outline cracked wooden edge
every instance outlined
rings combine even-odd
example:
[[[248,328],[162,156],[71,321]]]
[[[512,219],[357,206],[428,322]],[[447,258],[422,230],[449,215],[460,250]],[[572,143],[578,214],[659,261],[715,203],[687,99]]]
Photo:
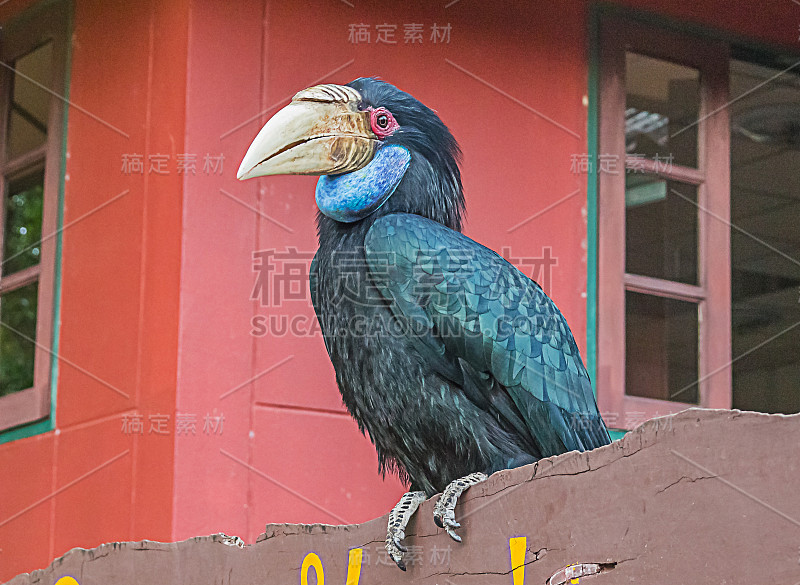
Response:
[[[767,420],[779,418],[800,420],[800,414],[786,415],[722,409],[689,408],[678,413],[650,419],[611,444],[586,452],[574,451],[543,459],[531,464],[513,469],[496,472],[485,481],[465,492],[459,500],[460,504],[484,497],[490,497],[514,486],[550,477],[564,476],[593,471],[640,452],[658,442],[658,435],[667,432],[674,433],[677,426],[695,426],[704,421],[708,424],[720,424],[742,418],[752,420]],[[267,524],[265,531],[256,539],[257,543],[279,536],[326,534],[338,531],[349,531],[361,525],[301,524],[283,524]],[[438,495],[423,503],[420,508],[433,504]],[[382,521],[389,516],[385,515],[367,522]]]
[[[527,466],[495,473],[485,481],[473,487],[462,496],[461,501],[465,502],[493,496],[509,489],[515,489],[528,483],[554,477],[575,475],[595,471],[643,451],[659,442],[659,434],[675,434],[677,430],[708,425],[722,425],[740,419],[744,422],[765,422],[780,419],[800,421],[800,414],[786,415],[734,410],[691,408],[678,413],[648,420],[620,439],[608,445],[589,452],[571,452],[543,459]],[[173,552],[193,546],[226,546],[246,551],[276,538],[298,536],[330,535],[353,532],[368,524],[377,523],[385,525],[389,511],[385,515],[361,524],[338,525],[324,524],[268,524],[253,544],[236,545],[231,543],[236,537],[220,533],[194,537],[181,541],[168,543],[148,540],[106,543],[92,549],[74,548],[54,560],[48,567],[20,574],[8,581],[5,585],[33,585],[43,581],[73,555],[84,555],[83,562],[89,563],[119,551],[132,550]],[[690,477],[684,475],[658,492],[660,493],[685,480],[693,482],[717,476]],[[430,506],[438,496],[434,496],[419,507]],[[526,565],[538,560],[540,549],[532,560],[526,561]],[[358,546],[365,547],[380,541],[372,540]],[[435,535],[415,533],[417,539]]]

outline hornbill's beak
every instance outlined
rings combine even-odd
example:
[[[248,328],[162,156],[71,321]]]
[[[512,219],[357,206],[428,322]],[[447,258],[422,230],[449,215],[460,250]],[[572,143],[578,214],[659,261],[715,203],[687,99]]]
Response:
[[[237,178],[241,180],[265,175],[292,174],[328,175],[351,172],[366,166],[374,155],[378,140],[371,130],[368,112],[358,110],[361,95],[349,86],[329,85],[315,86],[301,91],[294,96],[290,104],[279,111],[265,124],[248,149],[237,173]]]

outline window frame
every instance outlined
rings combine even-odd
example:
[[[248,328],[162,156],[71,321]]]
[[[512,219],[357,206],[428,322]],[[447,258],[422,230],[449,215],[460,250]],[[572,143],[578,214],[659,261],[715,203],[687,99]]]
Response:
[[[596,386],[600,412],[613,414],[617,420],[616,428],[629,429],[645,419],[677,412],[689,407],[730,408],[732,383],[729,365],[731,358],[730,297],[730,243],[727,222],[730,216],[729,117],[727,113],[729,48],[725,42],[682,34],[620,16],[602,16],[597,37],[599,61],[597,152],[614,155],[626,160],[625,170],[634,165],[662,178],[696,185],[698,190],[698,284],[693,285],[625,273],[625,173],[597,173],[597,308]],[[698,126],[698,159],[696,168],[673,166],[669,168],[627,158],[625,152],[624,113],[626,104],[625,53],[630,51],[696,68],[700,73],[700,112]],[[626,395],[625,300],[626,290],[696,303],[698,307],[698,342],[699,404],[693,404]]]
[[[43,169],[44,173],[40,263],[7,276],[0,275],[0,293],[5,293],[38,281],[37,315],[34,366],[34,382],[32,387],[0,397],[0,433],[52,417],[52,381],[55,310],[56,260],[58,249],[59,202],[63,184],[62,172],[64,124],[66,115],[64,100],[51,94],[48,116],[48,134],[44,145],[6,161],[6,140],[0,141],[0,185],[3,197],[0,207],[0,247],[5,223],[5,194],[9,181]],[[53,42],[51,91],[61,95],[66,86],[68,47],[68,13],[64,2],[42,8],[36,7],[5,25],[0,44],[0,61],[10,63],[49,42]],[[5,67],[0,67],[0,85],[5,91],[0,97],[0,127],[8,129],[13,71]]]

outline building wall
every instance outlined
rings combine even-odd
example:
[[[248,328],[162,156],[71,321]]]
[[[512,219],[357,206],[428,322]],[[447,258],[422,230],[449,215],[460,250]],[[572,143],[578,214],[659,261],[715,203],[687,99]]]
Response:
[[[571,157],[586,152],[588,3],[576,0],[537,4],[512,2],[495,9],[465,0],[451,4],[322,1],[313,4],[247,0],[231,5],[209,1],[124,3],[75,0],[70,99],[83,109],[69,110],[63,251],[59,376],[55,431],[0,446],[0,550],[0,579],[43,566],[72,547],[135,539],[169,540],[222,531],[253,541],[265,522],[360,522],[383,513],[405,489],[393,478],[379,479],[374,451],[343,410],[320,337],[252,335],[251,319],[265,314],[314,320],[307,296],[273,308],[250,298],[255,281],[251,254],[258,250],[315,250],[313,178],[279,177],[239,183],[234,177],[240,158],[263,121],[298,90],[318,82],[345,82],[362,75],[380,75],[436,109],[463,146],[469,235],[495,249],[510,248],[512,258],[538,259],[546,246],[557,260],[547,289],[567,317],[582,350],[586,340],[586,178],[571,171]],[[626,4],[787,46],[796,46],[800,9],[789,1],[756,8],[746,0],[692,2],[627,0]],[[126,175],[120,171],[123,154],[170,154],[169,175]],[[373,43],[356,45],[348,41],[348,26],[360,23],[371,26]],[[146,432],[141,436],[121,432],[123,414],[143,414]],[[375,44],[375,24],[398,24],[396,45]],[[164,437],[148,433],[148,415],[170,414],[170,433]],[[196,433],[178,436],[174,424],[177,412],[197,416]],[[196,174],[179,175],[175,166],[180,152],[197,155]],[[423,44],[403,43],[403,24],[423,23]],[[205,154],[226,156],[222,175],[202,171]],[[430,27],[450,23],[450,43],[432,44]],[[221,435],[202,431],[205,415],[225,417]],[[0,5],[0,20],[20,10],[23,2]],[[82,219],[83,215],[124,191],[119,200]],[[106,120],[129,137],[109,129],[92,116]]]
[[[186,3],[136,2],[130,3],[81,0],[74,3],[70,99],[77,107],[69,108],[62,264],[60,344],[57,387],[56,431],[0,445],[0,457],[0,581],[41,566],[70,549],[125,538],[171,538],[170,510],[173,485],[173,436],[131,435],[121,432],[121,417],[127,413],[173,413],[175,400],[181,227],[181,183],[178,176],[126,175],[120,171],[123,154],[171,153],[173,157],[184,141],[185,89],[188,12]]]

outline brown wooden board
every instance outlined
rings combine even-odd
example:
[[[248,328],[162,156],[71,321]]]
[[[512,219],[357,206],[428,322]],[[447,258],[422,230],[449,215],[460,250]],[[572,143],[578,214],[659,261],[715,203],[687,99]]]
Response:
[[[381,584],[420,583],[434,585],[542,584],[570,564],[598,565],[599,572],[578,578],[585,585],[636,583],[794,584],[800,581],[800,465],[797,454],[800,437],[800,415],[770,415],[736,411],[691,409],[672,416],[651,420],[611,445],[586,453],[569,453],[514,470],[499,472],[464,494],[456,510],[464,543],[455,543],[432,522],[433,500],[423,503],[409,527],[406,543],[411,547],[408,572],[402,573],[383,553],[386,516],[360,525],[269,525],[256,543],[238,547],[232,538],[216,535],[167,544],[146,541],[107,544],[91,550],[74,549],[43,570],[17,576],[8,585],[54,584],[69,575],[81,585],[176,584],[234,585]],[[322,568],[325,577],[316,576],[315,564]],[[67,578],[58,585],[75,584]]]

